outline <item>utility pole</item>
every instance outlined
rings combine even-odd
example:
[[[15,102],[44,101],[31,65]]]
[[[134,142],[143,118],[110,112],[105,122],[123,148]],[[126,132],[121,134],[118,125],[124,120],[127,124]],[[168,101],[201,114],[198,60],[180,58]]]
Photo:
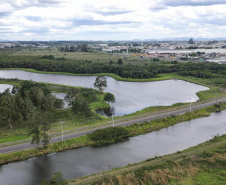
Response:
[[[62,142],[64,138],[63,137],[63,128],[62,123],[61,121],[61,125],[62,137]]]
[[[159,111],[158,111],[160,103],[158,101],[157,110],[157,119],[159,116]]]
[[[157,105],[157,119],[158,117],[158,109],[159,105]]]
[[[190,99],[190,113],[191,111],[191,97]]]
[[[217,103],[217,93],[216,95],[216,105]]]
[[[113,111],[112,114],[112,118],[113,128],[114,126],[114,122],[113,115]]]

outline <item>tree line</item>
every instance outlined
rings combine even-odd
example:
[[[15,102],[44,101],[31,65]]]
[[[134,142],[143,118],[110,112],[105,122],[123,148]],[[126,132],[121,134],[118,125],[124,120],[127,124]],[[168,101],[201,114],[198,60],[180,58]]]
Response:
[[[73,46],[75,45],[70,46],[66,45],[67,46],[62,46],[58,49],[62,52],[88,52],[88,45],[86,44],[79,44],[81,45]]]
[[[176,63],[168,65],[161,64],[161,62],[155,63],[148,65],[137,65],[127,64],[119,63],[121,64],[103,63],[95,63],[77,60],[57,58],[51,56],[47,57],[25,56],[5,56],[0,58],[0,68],[30,68],[35,69],[40,71],[61,72],[65,72],[77,74],[86,74],[109,73],[113,73],[125,78],[133,78],[140,79],[153,78],[157,77],[161,73],[170,73],[174,72],[184,76],[193,76],[199,78],[222,78],[222,76],[226,75],[226,65],[224,64],[211,63],[205,62],[201,63],[190,63],[192,62],[184,63]]]

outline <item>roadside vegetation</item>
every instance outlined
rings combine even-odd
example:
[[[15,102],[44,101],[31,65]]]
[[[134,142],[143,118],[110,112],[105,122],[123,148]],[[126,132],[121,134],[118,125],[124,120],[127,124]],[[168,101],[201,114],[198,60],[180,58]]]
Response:
[[[95,145],[99,145],[109,143],[113,143],[117,141],[119,141],[123,139],[128,138],[130,133],[129,130],[123,127],[110,127],[106,128],[97,130],[90,134],[88,136],[89,139],[94,142]]]
[[[123,127],[108,128],[105,130],[101,130],[97,131],[90,135],[82,136],[72,139],[63,141],[56,143],[50,144],[46,146],[41,146],[37,148],[22,151],[14,152],[7,154],[0,154],[0,164],[4,164],[16,161],[22,160],[55,152],[58,152],[79,147],[93,145],[98,145],[106,143],[113,143],[120,140],[125,138],[134,136],[147,133],[165,128],[181,122],[186,121],[197,118],[209,116],[211,112],[216,112],[226,109],[226,103],[220,103],[220,104],[197,110],[193,112],[189,112],[181,115],[176,116],[172,116],[165,118],[159,119],[152,121],[139,124],[135,124],[121,128]]]

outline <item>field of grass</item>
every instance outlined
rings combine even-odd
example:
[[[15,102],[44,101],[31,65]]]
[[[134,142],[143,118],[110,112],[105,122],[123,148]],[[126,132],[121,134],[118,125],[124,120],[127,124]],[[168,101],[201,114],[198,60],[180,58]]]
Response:
[[[10,136],[2,136],[1,134],[0,140],[0,144],[9,143],[10,142],[19,141],[29,139],[32,137],[28,137],[25,133],[24,135]]]
[[[148,159],[146,161],[134,164],[104,172],[71,180],[69,182],[70,185],[82,184],[103,185],[128,185],[126,184],[135,185],[139,184],[150,185],[163,185],[167,184],[174,185],[221,185],[225,184],[226,180],[226,135],[224,135],[219,137],[215,137],[211,140],[194,147],[188,149],[183,151],[178,152],[174,154]]]
[[[85,60],[94,62],[109,63],[110,61],[114,61],[112,62],[117,63],[118,59],[122,59],[124,64],[129,64],[143,65],[151,63],[150,59],[144,59],[139,57],[139,55],[136,56],[132,54],[127,55],[121,54],[115,54],[101,53],[81,52],[61,52],[55,49],[50,50],[50,51],[43,49],[38,49],[29,51],[28,49],[22,49],[21,51],[17,51],[10,54],[10,55],[17,56],[37,56],[52,55],[56,58],[61,58],[63,57],[69,59],[80,60],[85,61]]]

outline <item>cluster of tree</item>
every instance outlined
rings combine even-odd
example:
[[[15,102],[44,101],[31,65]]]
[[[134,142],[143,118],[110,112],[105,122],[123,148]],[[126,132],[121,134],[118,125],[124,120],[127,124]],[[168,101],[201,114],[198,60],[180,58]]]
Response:
[[[93,115],[93,112],[91,111],[90,104],[92,102],[94,102],[98,100],[97,96],[98,92],[92,89],[83,88],[79,89],[76,89],[74,88],[69,90],[65,98],[69,103],[71,106],[72,111],[75,115],[85,117],[85,118],[89,117]]]
[[[54,113],[56,109],[61,107],[63,104],[62,100],[58,99],[52,95],[47,85],[40,83],[36,83],[32,81],[23,81],[20,87],[14,86],[11,93],[9,89],[7,89],[4,92],[0,93],[0,123],[1,127],[5,127],[9,126],[11,129],[15,126],[25,125],[28,129],[28,135],[32,135],[32,143],[40,144],[41,139],[44,145],[48,144],[50,138],[47,133],[50,128],[50,123],[48,118],[50,114]]]
[[[63,46],[58,49],[62,52],[79,52],[77,51],[84,52],[88,52],[88,45],[86,44],[80,44],[82,45],[72,46],[67,46],[67,44],[64,48]]]
[[[144,66],[140,65],[123,64],[119,65],[111,63],[90,63],[82,61],[74,60],[67,60],[63,61],[54,59],[55,60],[43,59],[39,57],[29,56],[24,57],[16,56],[6,56],[4,57],[0,57],[0,68],[30,68],[42,71],[59,72],[65,72],[79,74],[86,74],[109,73],[113,73],[125,78],[135,78],[139,79],[146,78],[155,78],[158,74],[163,73],[169,73],[176,72],[182,75],[189,75],[201,78],[213,78],[217,77],[217,78],[221,75],[225,75],[226,65],[222,64],[212,63],[177,63],[170,65],[165,65],[160,63],[156,63],[149,65]],[[202,74],[206,75],[199,75],[199,70]]]
[[[106,143],[110,143],[126,138],[130,137],[129,136],[129,132],[126,128],[122,127],[108,127],[108,128],[97,130],[92,133],[88,135],[89,139],[90,139],[95,142],[95,144],[99,145],[100,144]]]
[[[123,65],[122,60],[117,61],[119,65],[110,65],[107,63],[89,63],[82,61],[70,60],[64,61],[53,59],[55,60],[43,59],[39,57],[34,57],[30,56],[26,57],[19,57],[10,56],[0,58],[0,68],[30,68],[42,71],[59,72],[65,72],[79,74],[85,74],[108,73],[113,73],[125,78],[139,78],[137,79],[146,78],[151,78],[155,77],[159,73],[163,73],[170,70],[168,67],[163,65],[161,66],[157,64],[151,66],[133,65]]]
[[[226,65],[223,65],[215,63],[193,63],[189,62],[185,65],[178,65],[174,67],[177,67],[176,71],[181,75],[186,76],[193,76],[199,78],[225,78],[226,72]]]
[[[82,116],[86,118],[92,115],[92,112],[90,106],[88,102],[82,98],[78,99],[76,99],[69,104],[72,106],[72,110],[74,114],[78,116]]]

